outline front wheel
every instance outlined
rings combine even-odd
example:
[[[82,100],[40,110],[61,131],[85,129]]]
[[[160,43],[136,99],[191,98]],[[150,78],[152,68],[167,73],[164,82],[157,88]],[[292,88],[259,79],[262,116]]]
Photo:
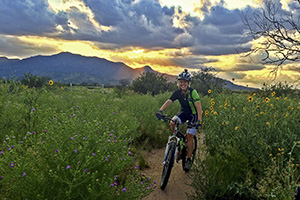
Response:
[[[164,165],[161,179],[161,183],[160,187],[163,191],[167,185],[171,172],[172,168],[174,164],[175,155],[176,147],[176,142],[171,142],[169,145],[169,150],[168,150]]]
[[[191,156],[191,160],[193,164],[196,156],[197,148],[197,138],[195,134],[193,137],[193,151]],[[186,170],[185,166],[187,159],[187,147],[185,146],[182,150],[182,167],[184,171],[188,172],[188,170]]]

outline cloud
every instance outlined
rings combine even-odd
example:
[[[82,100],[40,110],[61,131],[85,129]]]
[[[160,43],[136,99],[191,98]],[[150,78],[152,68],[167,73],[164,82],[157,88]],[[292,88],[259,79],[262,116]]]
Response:
[[[189,16],[186,20],[190,22],[191,26],[186,29],[196,40],[196,44],[192,47],[192,52],[196,54],[209,55],[221,55],[236,54],[239,48],[242,44],[246,44],[252,39],[249,37],[244,37],[247,27],[243,24],[241,16],[242,12],[240,9],[230,10],[226,8],[221,5],[217,5],[210,8],[210,12],[205,14],[203,20],[193,19]],[[249,50],[249,48],[246,49]]]
[[[249,64],[243,63],[239,63],[241,64],[237,64],[232,67],[228,70],[225,71],[247,71],[260,70],[265,69],[265,66],[260,64],[255,64],[247,63]]]
[[[215,59],[209,59],[205,57],[201,56],[186,56],[184,57],[179,58],[181,57],[170,58],[170,59],[174,66],[183,67],[191,68],[192,69],[200,69],[206,64],[207,64],[218,61]]]
[[[179,39],[175,44],[175,38],[185,32],[181,29],[173,26],[172,17],[175,12],[173,8],[162,7],[158,0],[128,1],[115,1],[117,0],[108,1],[84,0],[84,4],[91,9],[95,16],[95,20],[99,22],[102,25],[110,26],[112,30],[101,32],[98,38],[98,42],[105,43],[112,43],[117,44],[121,47],[128,46],[133,46],[145,48],[173,48],[182,44],[186,46],[187,42]]]
[[[6,56],[8,57],[12,55],[14,56],[21,57],[21,58],[28,57],[33,55],[48,54],[53,54],[58,52],[59,51],[55,47],[50,45],[33,43],[29,42],[25,42],[17,37],[0,35],[0,55]]]
[[[297,64],[293,63],[295,64],[288,64],[284,66],[283,66],[282,70],[287,71],[298,72],[299,74],[300,70],[300,65],[296,63]]]
[[[54,32],[56,29],[55,17],[55,12],[49,9],[49,5],[47,0],[25,0],[27,1],[19,0],[12,1],[10,0],[0,0],[0,34],[21,35],[33,35],[31,34],[40,35]]]
[[[206,55],[221,55],[234,54],[237,52],[236,47],[246,41],[241,41],[243,37],[244,27],[241,20],[241,11],[237,9],[233,10],[226,9],[221,3],[212,7],[211,2],[202,0],[200,10],[206,13],[202,19],[188,15],[186,15],[173,7],[160,6],[159,0],[145,0],[141,1],[133,0],[114,0],[108,1],[100,0],[79,0],[92,12],[92,16],[76,7],[72,7],[63,11],[55,12],[51,8],[46,0],[31,0],[23,1],[19,0],[15,1],[2,0],[0,3],[0,33],[14,35],[35,35],[53,37],[59,37],[68,40],[85,40],[95,42],[107,48],[120,48],[133,46],[150,49],[179,48],[187,47],[191,49],[192,53]],[[177,17],[181,20],[181,24],[185,24],[185,27],[179,27],[174,24],[174,19]],[[92,21],[94,20],[99,23],[100,27]],[[102,26],[108,27],[106,30]]]

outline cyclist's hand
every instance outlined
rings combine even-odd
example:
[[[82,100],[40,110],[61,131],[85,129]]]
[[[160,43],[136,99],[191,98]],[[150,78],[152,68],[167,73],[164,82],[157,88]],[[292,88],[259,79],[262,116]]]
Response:
[[[195,125],[196,129],[197,129],[202,126],[202,122],[199,120],[198,119]]]
[[[162,118],[163,112],[164,111],[160,110],[156,113],[155,114],[158,120],[161,120]]]

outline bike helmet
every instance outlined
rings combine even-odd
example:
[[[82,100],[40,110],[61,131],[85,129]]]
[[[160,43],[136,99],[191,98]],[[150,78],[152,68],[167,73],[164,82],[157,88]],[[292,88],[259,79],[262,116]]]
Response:
[[[187,69],[186,69],[181,73],[179,74],[177,80],[185,80],[189,82],[192,80],[191,75],[189,74]]]

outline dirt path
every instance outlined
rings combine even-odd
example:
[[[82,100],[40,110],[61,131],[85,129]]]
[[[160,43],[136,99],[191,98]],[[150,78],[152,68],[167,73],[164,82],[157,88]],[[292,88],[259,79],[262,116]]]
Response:
[[[150,152],[146,151],[143,152],[143,155],[150,167],[150,168],[143,170],[142,173],[148,177],[150,177],[157,181],[157,188],[155,188],[153,192],[151,192],[149,196],[146,197],[142,200],[183,200],[187,199],[187,194],[193,194],[193,189],[190,185],[192,181],[190,177],[189,178],[189,173],[183,172],[181,160],[179,163],[175,163],[170,176],[167,187],[163,190],[160,189],[161,177],[163,166],[162,162],[164,154],[165,148],[162,149],[154,149]],[[198,135],[198,148],[203,142],[203,135]]]

